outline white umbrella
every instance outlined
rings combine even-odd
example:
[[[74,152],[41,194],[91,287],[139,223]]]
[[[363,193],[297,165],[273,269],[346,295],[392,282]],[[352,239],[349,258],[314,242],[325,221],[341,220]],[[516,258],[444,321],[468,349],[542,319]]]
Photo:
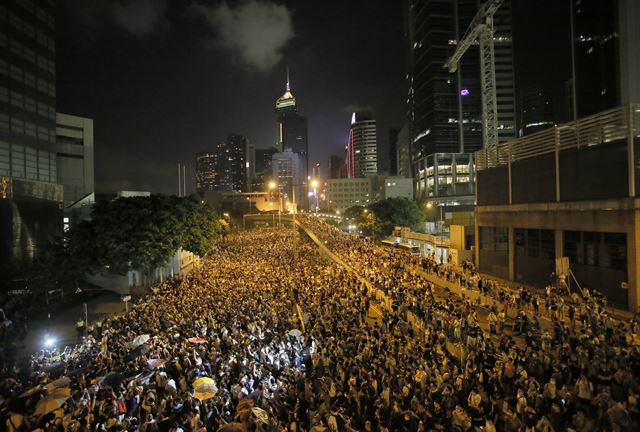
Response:
[[[291,336],[297,337],[301,336],[302,333],[301,332],[299,329],[293,329],[288,332],[288,334]]]
[[[135,348],[142,345],[147,342],[150,338],[151,337],[147,334],[143,334],[145,335],[140,335],[136,337],[133,341],[130,342],[129,347],[131,348]]]

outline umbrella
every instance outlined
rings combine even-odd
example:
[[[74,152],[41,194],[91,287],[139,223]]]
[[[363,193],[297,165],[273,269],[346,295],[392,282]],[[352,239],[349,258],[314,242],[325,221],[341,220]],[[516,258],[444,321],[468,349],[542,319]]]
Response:
[[[256,419],[265,424],[268,424],[269,420],[268,413],[264,410],[261,408],[257,407],[253,407],[251,410],[253,415],[257,418]]]
[[[188,342],[195,344],[201,344],[206,343],[206,340],[202,338],[198,337],[193,337],[191,338],[187,338]]]
[[[150,380],[155,374],[156,372],[153,371],[146,374],[140,374],[135,377],[138,384],[144,385],[148,385]]]
[[[141,345],[129,352],[125,358],[128,361],[133,360],[138,357],[147,353],[151,349],[146,345]]]
[[[69,388],[56,388],[46,397],[42,399],[37,403],[34,415],[44,415],[49,413],[61,407],[71,395],[71,392]]]
[[[148,334],[143,334],[145,335],[140,335],[135,338],[129,343],[129,347],[132,348],[132,349],[144,344],[151,338]]]
[[[103,386],[108,386],[113,388],[118,387],[123,380],[124,380],[124,376],[120,373],[116,372],[110,372],[99,380],[99,384]]]
[[[166,360],[162,359],[149,359],[147,362],[148,367],[152,369],[162,367],[166,362]]]
[[[224,425],[220,427],[219,428],[217,432],[246,432],[246,430],[243,424],[234,422],[235,423],[229,423]]]
[[[68,372],[68,375],[73,376],[80,374],[86,373],[91,371],[91,369],[87,367],[79,367]]]
[[[248,421],[249,416],[254,405],[254,401],[249,398],[242,398],[238,403],[236,407],[236,413],[239,420],[244,422]]]
[[[29,397],[37,393],[43,389],[44,388],[40,385],[38,385],[24,392],[17,397],[20,398],[24,398]]]
[[[49,392],[53,391],[54,389],[59,388],[68,387],[71,382],[70,378],[66,377],[62,377],[48,383],[45,387]]]
[[[288,332],[288,334],[291,336],[297,337],[301,336],[302,333],[301,332],[299,329],[293,329]]]
[[[200,377],[193,382],[194,397],[200,400],[205,400],[213,398],[215,394],[218,390],[213,379],[208,377]]]

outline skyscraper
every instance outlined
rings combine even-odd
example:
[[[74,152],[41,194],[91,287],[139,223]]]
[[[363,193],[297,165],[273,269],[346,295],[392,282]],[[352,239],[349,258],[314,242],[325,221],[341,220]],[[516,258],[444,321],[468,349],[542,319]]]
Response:
[[[58,182],[64,186],[64,201],[67,206],[95,191],[94,184],[94,141],[93,120],[91,119],[67,114],[57,113],[56,118],[56,154],[57,176]]]
[[[397,166],[396,173],[399,177],[408,178],[412,178],[411,167],[411,157],[410,134],[410,126],[407,120],[396,136],[396,146],[395,144]]]
[[[217,157],[216,152],[201,152],[196,154],[196,191],[202,195],[206,192],[216,190],[218,186]]]
[[[275,153],[272,158],[272,176],[277,182],[278,188],[284,196],[285,200],[299,204],[306,203],[303,192],[306,178],[303,178],[304,169],[300,154],[289,150],[283,152]]]
[[[62,215],[63,187],[56,182],[58,177],[55,147],[56,138],[55,39],[55,6],[53,0],[45,1],[13,1],[0,3],[0,267],[13,261],[33,258],[37,253],[40,245],[45,242],[53,235],[62,232]]]
[[[247,176],[249,149],[248,141],[245,136],[237,134],[229,134],[226,141],[220,141],[216,146],[215,151],[207,151],[196,154],[196,186],[198,193],[202,194],[208,191],[231,191],[242,192],[247,191],[249,186]]]
[[[479,54],[477,46],[472,46],[462,58],[457,71],[452,74],[442,66],[454,52],[457,45],[477,11],[478,0],[406,0],[406,32],[410,59],[408,104],[413,168],[417,196],[428,198],[442,202],[474,204],[474,185],[472,153],[482,147],[481,91],[480,87]],[[506,140],[516,136],[512,43],[511,36],[511,1],[506,0],[494,17],[494,33],[499,140]],[[456,168],[460,166],[460,177],[456,176]]]
[[[252,180],[252,191],[265,191],[266,187],[265,183],[272,177],[272,158],[274,154],[278,152],[276,148],[270,148],[266,149],[255,149],[255,174]]]
[[[638,22],[640,18],[640,4],[633,0],[571,0],[573,24],[573,51],[575,79],[574,88],[575,99],[573,103],[579,118],[632,102],[640,101],[640,84],[637,77],[640,73],[640,32]]]
[[[522,122],[521,127],[522,135],[526,135],[552,127],[554,123],[553,102],[547,91],[538,86],[529,86],[521,91],[521,107],[519,116]]]
[[[308,148],[307,125],[307,119],[297,113],[297,105],[295,97],[291,92],[288,69],[287,71],[286,92],[276,100],[275,107],[278,125],[278,150],[282,152],[290,150],[299,155],[303,168],[303,178],[306,179],[308,170]]]
[[[336,155],[331,155],[329,161],[329,178],[334,179],[343,178],[343,172],[345,164],[345,160],[341,157]]]
[[[225,161],[225,166],[228,166],[229,178],[228,184],[232,186],[230,190],[241,192],[248,191],[247,178],[247,168],[249,148],[248,139],[242,135],[232,133],[228,135],[226,143],[227,145],[227,157]]]
[[[397,144],[398,134],[400,130],[397,128],[390,128],[388,136],[388,145],[389,169],[389,175],[393,176],[397,175],[398,169],[398,153]]]
[[[359,178],[377,174],[377,136],[376,121],[372,118],[371,113],[363,112],[353,112],[349,133],[349,141],[347,145],[347,172],[348,178]]]

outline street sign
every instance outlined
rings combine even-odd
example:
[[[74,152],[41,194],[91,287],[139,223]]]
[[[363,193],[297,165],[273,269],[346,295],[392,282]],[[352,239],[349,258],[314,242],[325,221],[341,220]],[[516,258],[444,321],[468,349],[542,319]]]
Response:
[[[129,295],[125,296],[122,299],[123,302],[127,302],[131,300],[131,296]]]

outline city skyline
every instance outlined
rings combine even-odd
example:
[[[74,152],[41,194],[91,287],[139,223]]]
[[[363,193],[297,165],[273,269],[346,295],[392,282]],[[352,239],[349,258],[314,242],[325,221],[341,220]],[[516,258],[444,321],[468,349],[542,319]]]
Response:
[[[246,2],[235,6],[220,2],[198,3],[144,2],[138,9],[125,2],[119,9],[102,0],[75,5],[69,0],[59,0],[57,4],[57,111],[96,119],[96,191],[109,193],[119,189],[140,189],[174,194],[177,181],[164,173],[173,173],[176,163],[187,163],[188,192],[195,192],[195,153],[214,144],[231,129],[243,133],[258,150],[275,146],[273,127],[273,100],[281,95],[283,78],[288,64],[301,111],[309,119],[309,160],[323,160],[323,175],[327,177],[329,156],[342,154],[348,138],[348,116],[353,110],[370,109],[378,121],[378,153],[388,155],[388,133],[391,128],[402,128],[406,115],[408,56],[402,2],[380,2],[362,8],[363,2],[328,1],[320,14],[307,4],[291,1],[275,3]],[[538,8],[530,2],[516,2],[512,5],[514,28],[513,43],[517,112],[522,109],[522,89],[532,87],[548,88],[556,95],[566,90],[566,82],[570,75],[570,33],[568,29],[569,2],[541,1]],[[553,108],[555,122],[566,120],[566,108],[558,97]],[[382,158],[380,170],[389,170],[387,158]],[[264,15],[274,18],[263,23]],[[538,62],[542,54],[548,62]]]
[[[187,164],[188,192],[195,192],[195,153],[213,145],[230,130],[244,134],[258,150],[276,145],[273,121],[273,101],[282,94],[285,71],[288,64],[300,112],[309,119],[309,160],[325,161],[344,146],[348,138],[348,117],[354,109],[372,107],[379,122],[379,134],[401,121],[404,115],[404,81],[402,5],[377,4],[364,8],[357,4],[327,3],[320,14],[310,5],[298,2],[266,3],[247,2],[246,5],[262,5],[266,14],[274,17],[273,34],[256,31],[255,15],[241,7],[232,8],[253,33],[264,40],[281,31],[285,42],[268,46],[275,62],[245,56],[244,48],[224,46],[224,35],[214,32],[210,19],[224,3],[209,3],[203,12],[189,3],[146,11],[144,19],[125,7],[120,12],[130,12],[130,19],[125,24],[113,16],[113,10],[60,0],[58,10],[60,16],[58,61],[59,111],[96,118],[96,190],[140,189],[175,194],[178,180],[165,173],[174,173],[177,162]],[[382,53],[389,64],[380,68],[376,53]],[[370,25],[381,30],[371,36],[364,30]],[[261,43],[254,38],[255,47],[262,47]],[[154,21],[152,11],[160,15]]]

